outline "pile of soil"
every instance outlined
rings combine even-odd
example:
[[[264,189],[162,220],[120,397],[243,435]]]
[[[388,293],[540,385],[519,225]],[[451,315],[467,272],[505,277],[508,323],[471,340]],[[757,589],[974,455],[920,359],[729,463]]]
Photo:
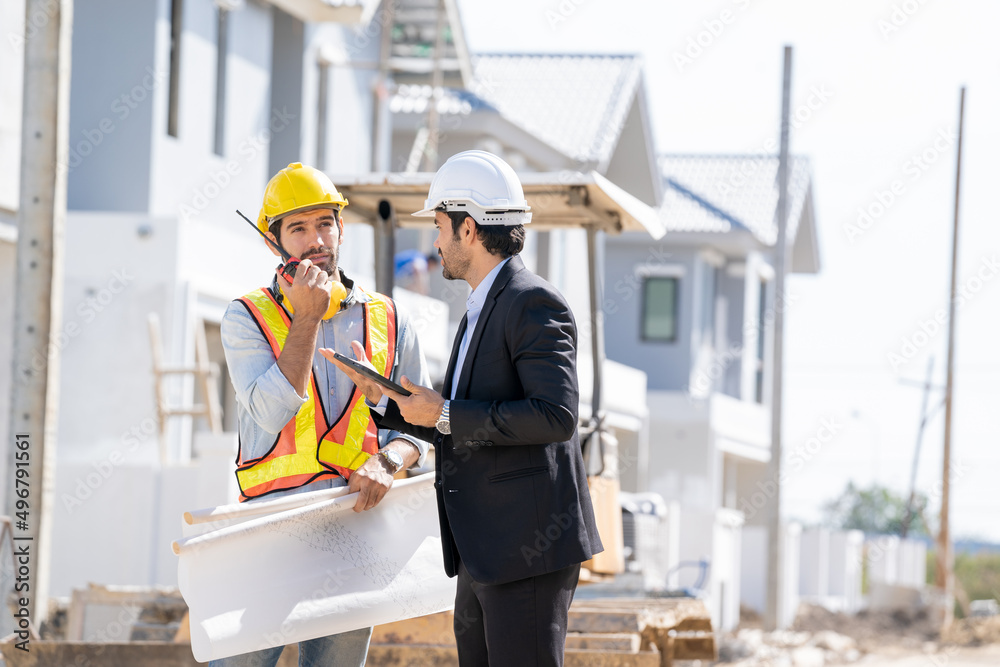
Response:
[[[972,617],[958,620],[953,623],[950,628],[943,633],[942,640],[947,643],[963,646],[977,646],[987,644],[1000,643],[1000,616],[990,616],[988,617]]]
[[[863,610],[853,615],[830,611],[820,606],[802,604],[792,628],[796,631],[813,633],[828,630],[853,638],[862,650],[868,650],[894,643],[910,646],[917,646],[929,641],[936,641],[939,637],[939,629],[926,608],[909,611],[875,612]]]

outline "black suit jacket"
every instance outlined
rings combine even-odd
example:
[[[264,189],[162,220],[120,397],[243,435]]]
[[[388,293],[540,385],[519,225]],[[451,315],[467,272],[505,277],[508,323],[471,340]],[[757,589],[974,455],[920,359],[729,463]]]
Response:
[[[433,428],[417,427],[404,422],[394,401],[389,401],[384,417],[372,412],[380,427],[397,429],[433,443],[436,451],[436,486],[445,568],[449,576],[456,576],[459,556],[473,579],[484,584],[500,584],[550,572],[584,561],[603,550],[595,523],[577,429],[579,396],[576,368],[576,325],[568,304],[557,290],[527,269],[516,255],[500,271],[485,300],[450,407],[451,435],[443,436]],[[449,398],[453,373],[465,326],[464,319],[452,348],[443,394]]]

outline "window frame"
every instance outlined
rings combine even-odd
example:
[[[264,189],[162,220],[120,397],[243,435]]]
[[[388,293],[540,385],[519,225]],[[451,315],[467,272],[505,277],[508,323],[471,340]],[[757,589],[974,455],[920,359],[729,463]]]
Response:
[[[642,303],[640,311],[640,341],[650,343],[676,343],[679,338],[679,327],[681,275],[649,273],[642,276]],[[673,286],[673,299],[671,316],[672,320],[672,329],[670,338],[660,337],[651,337],[647,335],[647,321],[649,301],[649,289],[650,281],[666,281]]]

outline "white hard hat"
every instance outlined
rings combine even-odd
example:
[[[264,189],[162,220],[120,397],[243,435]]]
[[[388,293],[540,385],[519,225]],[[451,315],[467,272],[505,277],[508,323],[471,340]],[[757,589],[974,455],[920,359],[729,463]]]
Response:
[[[470,150],[453,155],[434,175],[424,209],[411,214],[417,217],[433,217],[437,208],[443,205],[448,212],[465,210],[479,225],[517,225],[530,223],[532,214],[524,196],[521,184],[513,169],[501,158],[489,152],[478,150]]]

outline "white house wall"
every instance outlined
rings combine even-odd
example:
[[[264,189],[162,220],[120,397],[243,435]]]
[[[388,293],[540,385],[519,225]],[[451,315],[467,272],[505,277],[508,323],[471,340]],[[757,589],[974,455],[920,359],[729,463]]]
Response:
[[[304,109],[313,111],[303,114],[303,158],[316,161],[318,96],[319,80],[318,53],[325,49],[345,54],[353,62],[341,62],[330,65],[328,69],[328,112],[326,136],[326,164],[319,166],[329,173],[366,172],[372,168],[372,139],[374,132],[373,94],[377,72],[371,69],[353,66],[357,63],[377,61],[378,36],[372,37],[364,27],[352,28],[336,25],[307,26],[308,43],[304,65],[306,77]]]
[[[255,221],[263,187],[269,177],[268,160],[272,136],[289,130],[298,116],[293,109],[271,108],[269,93],[271,58],[271,10],[252,2],[230,14],[223,156],[214,154],[216,59],[216,6],[209,2],[185,2],[178,97],[179,101],[178,137],[167,134],[168,85],[157,87],[156,115],[151,134],[153,153],[149,210],[155,215],[180,216],[185,220],[234,228],[243,224],[233,212],[238,208]],[[156,57],[159,71],[169,70],[169,3],[162,3]]]
[[[86,462],[106,458],[136,437],[132,427],[147,431],[139,436],[142,446],[128,448],[128,463],[148,463],[156,459],[156,437],[148,430],[149,420],[155,420],[151,356],[146,320],[148,312],[158,313],[164,333],[171,331],[178,267],[176,222],[129,214],[94,214],[71,212],[67,221],[63,321],[60,337],[61,387],[58,447],[60,462]],[[173,358],[168,346],[166,359]]]
[[[617,145],[604,175],[613,182],[628,189],[630,193],[652,207],[659,205],[661,198],[660,176],[653,153],[654,144],[650,136],[650,129],[646,115],[646,103],[644,94],[640,84],[619,137]]]
[[[5,26],[7,35],[6,44],[0,50],[0,78],[4,83],[3,101],[0,105],[0,210],[15,211],[18,206],[20,178],[20,157],[24,54],[23,44],[11,37],[19,34],[25,22],[25,0],[7,0],[0,4],[0,25]]]
[[[647,370],[650,389],[677,391],[687,390],[691,360],[691,341],[694,334],[693,319],[693,282],[695,254],[691,249],[674,247],[650,240],[648,236],[631,233],[608,239],[606,246],[603,308],[607,355],[616,361]],[[677,339],[672,342],[650,342],[641,340],[641,322],[643,306],[643,282],[639,273],[640,269],[657,275],[666,270],[679,277],[678,298]]]
[[[706,403],[692,402],[683,393],[649,390],[647,396],[650,418],[648,490],[660,494],[667,500],[678,500],[682,506],[714,511],[718,504],[714,488],[717,463],[714,450],[711,446]]]
[[[158,6],[167,3],[123,2],[115,0],[95,0],[74,5],[70,99],[68,178],[68,208],[72,210],[147,211],[150,192],[151,147],[150,135],[157,101],[166,99],[167,68],[156,69],[155,32]]]

